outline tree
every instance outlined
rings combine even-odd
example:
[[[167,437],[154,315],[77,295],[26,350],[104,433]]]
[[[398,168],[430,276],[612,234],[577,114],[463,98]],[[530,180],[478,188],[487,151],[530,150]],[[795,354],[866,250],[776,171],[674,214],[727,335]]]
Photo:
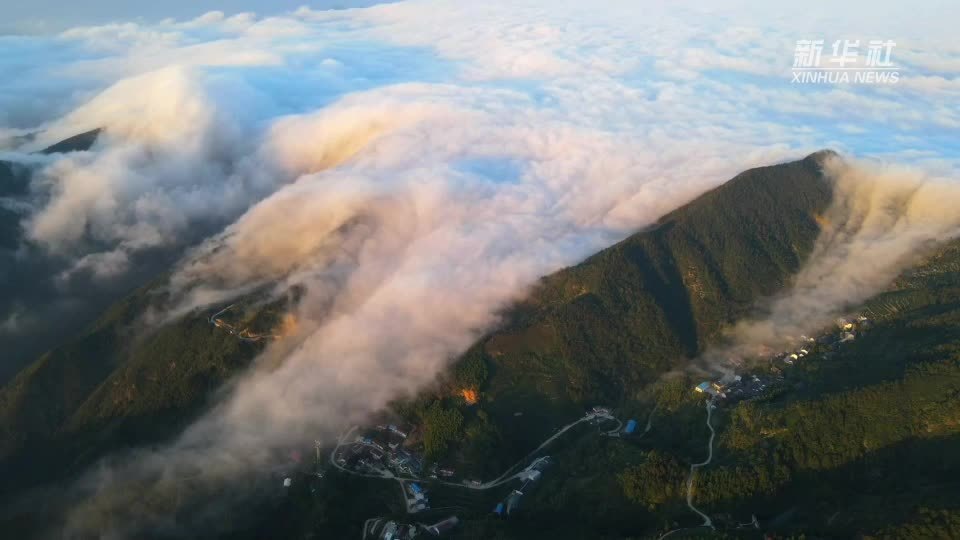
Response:
[[[461,438],[464,418],[461,412],[456,409],[445,409],[440,402],[436,400],[427,411],[424,418],[424,443],[425,455],[427,459],[435,461],[443,457],[447,451],[451,443]]]
[[[648,453],[646,460],[642,464],[629,467],[618,476],[625,495],[629,500],[652,508],[682,496],[686,470],[673,456],[667,455],[654,450]]]

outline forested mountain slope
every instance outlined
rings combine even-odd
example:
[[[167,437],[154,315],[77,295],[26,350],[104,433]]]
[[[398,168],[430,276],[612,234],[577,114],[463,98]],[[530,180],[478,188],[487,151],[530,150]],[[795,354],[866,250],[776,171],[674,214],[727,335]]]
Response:
[[[747,400],[722,402],[712,413],[711,425],[716,431],[712,461],[694,474],[690,500],[712,520],[712,529],[686,503],[690,466],[707,460],[709,435],[704,395],[692,389],[701,380],[685,369],[657,378],[689,350],[700,350],[715,337],[715,328],[751,309],[750,297],[790,275],[789,262],[782,274],[772,257],[755,257],[766,248],[752,248],[742,266],[732,260],[717,273],[749,276],[729,287],[687,288],[688,296],[663,294],[671,280],[658,281],[659,299],[640,310],[653,295],[642,288],[650,275],[665,275],[672,255],[683,242],[665,231],[684,230],[698,201],[669,215],[656,226],[545,280],[527,303],[512,312],[505,327],[488,335],[458,363],[445,387],[397,407],[416,425],[430,426],[441,412],[462,418],[440,459],[485,480],[497,475],[541,440],[594,404],[613,406],[618,418],[639,420],[638,434],[616,437],[597,436],[605,427],[585,426],[569,433],[540,454],[549,453],[554,461],[544,480],[524,497],[522,513],[504,519],[489,512],[497,498],[442,493],[437,500],[467,505],[458,512],[464,522],[453,538],[535,539],[654,538],[673,530],[672,538],[951,538],[960,536],[960,400],[960,240],[947,243],[900,275],[888,289],[851,310],[866,317],[853,340],[837,343],[838,328],[828,328],[804,359],[788,364],[778,355],[743,368],[742,375],[757,374],[769,386]],[[352,536],[366,515],[336,502],[353,488],[349,478],[336,478],[319,494],[293,498],[269,519],[292,518],[289,537],[334,530]],[[670,305],[689,307],[692,323],[672,326],[663,310]],[[467,385],[481,388],[479,403],[465,407],[450,390]],[[700,230],[706,232],[741,219],[723,214]],[[756,233],[744,235],[743,245],[778,245]],[[569,374],[582,377],[590,385],[570,388],[564,383]],[[366,500],[365,512],[399,510]],[[727,250],[738,244],[729,230],[719,239]],[[711,253],[695,252],[678,259],[706,261]],[[686,349],[678,327],[697,337]],[[704,197],[721,197],[733,182]],[[661,350],[663,363],[644,365]],[[725,199],[726,207],[750,208]],[[658,248],[655,264],[646,254]],[[649,324],[638,328],[639,312]],[[659,343],[656,332],[672,337]],[[629,258],[632,248],[645,256]]]
[[[831,202],[831,188],[821,175],[819,161],[826,154],[816,154],[798,162],[750,170],[660,219],[656,225],[596,254],[580,264],[545,278],[526,303],[512,313],[506,326],[487,337],[470,354],[482,356],[492,374],[484,388],[490,413],[512,428],[507,440],[523,449],[553,427],[551,417],[567,418],[591,403],[619,403],[631,397],[668,370],[684,366],[687,359],[696,356],[727,325],[747,313],[758,299],[781,289],[810,253],[819,231],[816,218]],[[513,419],[521,409],[525,415]]]
[[[838,347],[817,345],[806,358],[790,366],[775,362],[755,366],[754,372],[763,376],[776,369],[784,379],[758,398],[718,407],[711,420],[717,432],[712,463],[696,473],[692,501],[713,520],[714,530],[698,527],[702,521],[685,503],[689,465],[705,460],[708,435],[702,395],[690,390],[697,380],[686,374],[665,378],[625,413],[652,418],[652,429],[644,437],[620,439],[586,436],[554,455],[563,474],[552,475],[531,497],[524,516],[508,525],[484,518],[467,525],[464,538],[483,533],[496,538],[594,538],[653,537],[679,527],[673,538],[761,538],[768,534],[782,538],[954,538],[960,535],[960,324],[960,242],[953,242],[902,276],[889,289],[860,307],[871,323],[852,340]]]
[[[584,404],[597,400],[616,405],[663,373],[699,353],[722,327],[747,312],[759,297],[776,292],[802,264],[819,233],[816,218],[831,202],[831,187],[820,171],[821,153],[796,162],[750,170],[661,219],[654,226],[596,254],[580,264],[545,278],[526,302],[510,309],[503,327],[492,332],[466,354],[461,364],[480,364],[483,374],[471,382],[483,388],[483,411],[503,432],[505,444],[488,447],[490,468],[523,452],[551,426],[545,423],[579,413]],[[154,299],[156,287],[147,286],[118,303],[76,339],[45,354],[0,390],[0,468],[7,497],[24,487],[72,473],[110,449],[167,438],[202,408],[207,397],[252,360],[262,345],[244,342],[210,324],[207,313],[195,313],[160,328],[142,328],[140,317]]]

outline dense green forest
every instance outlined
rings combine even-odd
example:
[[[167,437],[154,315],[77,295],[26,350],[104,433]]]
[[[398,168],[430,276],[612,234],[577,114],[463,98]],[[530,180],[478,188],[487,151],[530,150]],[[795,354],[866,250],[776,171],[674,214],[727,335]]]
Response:
[[[467,373],[490,373],[483,387],[483,407],[503,432],[502,447],[495,454],[502,465],[520,457],[558,425],[558,420],[576,417],[587,405],[618,404],[637,399],[663,372],[682,367],[719,336],[722,329],[748,312],[757,300],[781,289],[809,253],[819,231],[815,218],[831,202],[830,186],[819,174],[819,154],[801,161],[750,170],[660,219],[654,226],[602,251],[578,265],[545,277],[527,301],[509,311],[505,325],[482,340],[455,368],[458,377],[467,378]],[[478,358],[486,361],[484,369],[464,367],[478,363]],[[476,386],[477,375],[468,383]]]
[[[545,278],[529,300],[509,311],[506,324],[471,349],[453,371],[457,384],[481,390],[482,404],[454,413],[452,403],[410,409],[409,418],[425,423],[434,460],[452,452],[465,458],[486,452],[477,472],[494,471],[522,456],[560,420],[576,416],[589,401],[624,402],[636,389],[699,351],[720,328],[748,310],[755,299],[778,289],[810,251],[817,233],[815,215],[829,205],[830,188],[819,172],[819,155],[796,162],[751,170],[660,220],[650,231],[643,231],[573,267]],[[239,341],[209,324],[204,313],[196,313],[159,328],[141,328],[139,316],[156,300],[157,284],[145,286],[114,306],[76,340],[48,352],[0,390],[0,470],[8,479],[3,488],[6,494],[77,471],[110,449],[159,440],[172,434],[201,410],[210,392],[246,366],[259,350],[258,345]],[[750,230],[771,230],[775,234],[755,235]],[[453,444],[464,433],[469,444]]]
[[[952,243],[920,266],[904,274],[890,289],[862,306],[865,313],[876,315],[872,327],[853,342],[832,353],[821,351],[784,371],[784,385],[761,398],[718,409],[713,418],[718,432],[714,462],[696,474],[694,496],[698,507],[713,517],[716,531],[692,528],[673,537],[759,537],[767,533],[787,538],[952,538],[960,534],[960,344],[960,243]],[[587,435],[558,453],[563,472],[534,494],[527,517],[511,529],[515,538],[642,537],[680,527],[695,527],[700,521],[685,505],[688,465],[703,460],[708,433],[703,424],[702,398],[689,390],[694,381],[681,376],[662,381],[648,406],[659,404],[651,432],[639,440],[602,439]],[[598,487],[619,484],[618,495],[594,494]],[[587,515],[597,505],[606,516],[601,524]],[[757,515],[761,528],[742,527]]]

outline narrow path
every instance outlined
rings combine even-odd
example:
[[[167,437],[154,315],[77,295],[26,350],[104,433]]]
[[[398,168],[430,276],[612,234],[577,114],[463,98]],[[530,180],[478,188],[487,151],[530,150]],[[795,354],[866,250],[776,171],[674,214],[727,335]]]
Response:
[[[372,538],[373,532],[382,520],[382,518],[372,518],[365,521],[364,525],[363,534],[363,540],[366,540],[368,536],[368,531]]]
[[[554,441],[570,429],[583,422],[589,421],[598,418],[607,418],[615,420],[617,419],[611,416],[601,416],[593,414],[589,414],[565,426],[559,430],[519,461],[510,467],[499,477],[478,487],[478,489],[485,489],[496,486],[511,480],[513,476],[508,477],[511,471],[524,463],[545,447]]]
[[[632,436],[632,440],[638,440],[644,437],[651,429],[653,416],[658,409],[659,405],[655,405],[648,415],[646,425],[643,431]],[[601,432],[602,435],[614,437],[620,437],[621,435],[620,431],[624,424],[618,418],[610,418],[617,421],[617,426],[614,428],[605,432]]]
[[[208,320],[212,324],[217,317],[222,314],[236,305],[237,304],[231,304],[219,311],[209,316]]]
[[[619,436],[619,432],[623,425],[622,421],[615,419],[617,422],[617,426],[612,429],[605,432],[601,432],[602,435],[611,436]]]
[[[698,509],[693,504],[693,486],[696,470],[711,463],[713,456],[713,443],[715,436],[715,431],[711,423],[714,406],[714,401],[712,397],[706,404],[706,409],[707,413],[706,424],[710,431],[710,436],[707,444],[708,452],[708,456],[705,461],[691,465],[687,481],[687,494],[686,499],[688,507],[697,514],[704,520],[702,525],[695,527],[684,527],[671,530],[659,537],[658,540],[662,540],[680,531],[702,528],[716,529],[715,528],[710,517]],[[648,419],[648,430],[650,424]]]
[[[687,503],[690,509],[699,515],[704,519],[703,526],[713,528],[712,521],[710,517],[702,512],[693,505],[693,486],[696,470],[711,463],[713,456],[713,443],[715,436],[715,431],[711,423],[712,413],[714,406],[714,399],[708,401],[706,406],[707,414],[706,424],[710,431],[710,436],[708,442],[708,456],[705,461],[691,465],[687,483]]]
[[[498,477],[488,482],[477,485],[466,484],[430,479],[434,483],[477,490],[484,490],[499,486],[513,479],[518,473],[510,474],[513,470],[520,466],[541,450],[572,428],[581,423],[598,418],[618,420],[611,416],[604,416],[589,414],[563,427],[519,461],[510,467]],[[336,455],[346,439],[357,430],[359,426],[353,426],[338,437],[337,445],[330,454],[329,461],[331,465],[343,472],[357,476],[372,478],[395,479],[401,482],[406,481],[419,482],[424,480],[418,478],[397,476],[388,470],[382,470],[380,474],[364,473],[348,469],[340,465],[336,460]]]
[[[646,425],[644,431],[635,438],[639,439],[645,436],[651,430],[653,417],[659,407],[657,403],[648,415]]]
[[[405,482],[403,479],[397,478],[398,484],[399,482],[402,497],[404,501],[406,512],[409,514],[415,513],[412,509],[410,504],[410,500],[407,493]]]

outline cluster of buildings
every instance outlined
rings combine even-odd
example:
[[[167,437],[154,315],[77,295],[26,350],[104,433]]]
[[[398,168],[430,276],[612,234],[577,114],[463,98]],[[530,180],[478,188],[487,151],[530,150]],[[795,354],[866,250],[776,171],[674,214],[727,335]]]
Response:
[[[415,482],[406,483],[404,492],[408,513],[417,513],[429,509],[430,507],[426,492],[422,488],[419,483]]]
[[[408,431],[395,425],[380,425],[370,432],[359,436],[355,439],[354,443],[336,457],[337,462],[342,466],[375,473],[389,470],[399,476],[408,476],[419,477],[422,473],[423,461],[422,457],[413,451],[402,447],[408,435]]]
[[[544,456],[535,460],[525,469],[516,476],[521,485],[516,489],[512,490],[510,494],[502,501],[497,503],[493,511],[494,514],[501,516],[508,516],[513,514],[519,509],[522,498],[542,477],[542,473],[551,463],[550,456]]]
[[[594,406],[587,414],[588,416],[592,415],[598,417],[612,417],[610,409],[606,407],[602,406]]]
[[[240,329],[220,316],[232,308],[236,305],[232,304],[210,316],[209,321],[216,327],[227,332],[232,335],[242,340],[254,342],[266,339],[274,339],[281,336],[271,334],[259,334],[252,332],[247,328]]]
[[[828,355],[833,353],[840,347],[855,340],[859,334],[867,330],[872,322],[866,317],[861,315],[854,318],[841,318],[836,320],[836,330],[825,333],[817,338],[801,336],[799,342],[794,350],[787,351],[773,357],[771,361],[775,368],[780,368],[791,365],[809,356],[814,352]]]
[[[437,464],[435,464],[431,467],[429,476],[434,479],[441,478],[448,479],[454,477],[456,474],[456,470],[448,467],[441,467]]]
[[[841,343],[851,341],[855,339],[858,333],[863,332],[870,328],[872,324],[868,318],[862,315],[861,315],[853,319],[837,319],[837,325],[840,331],[840,338],[837,342]]]
[[[366,472],[379,473],[389,469],[395,476],[420,478],[427,476],[435,480],[440,479],[448,480],[457,475],[456,469],[441,466],[435,463],[425,472],[423,468],[423,457],[416,452],[403,446],[408,436],[408,429],[399,427],[393,424],[382,424],[367,433],[358,436],[350,446],[337,457],[337,462],[342,466],[355,468]]]
[[[737,375],[725,377],[717,381],[703,381],[693,388],[695,392],[710,396],[712,400],[717,401],[721,400],[727,403],[732,403],[757,397],[764,393],[769,386],[783,380],[781,375],[766,375],[754,374],[746,376]]]
[[[719,397],[723,399],[728,403],[732,403],[757,397],[763,394],[769,386],[781,382],[784,378],[780,375],[753,374],[745,376],[736,375],[724,382],[722,381],[710,384],[714,389],[718,389]]]
[[[431,525],[417,524],[405,524],[394,521],[388,521],[381,526],[381,523],[378,519],[372,532],[371,536],[379,540],[409,540],[417,538],[426,537],[440,538],[446,536],[459,525],[459,518],[453,515]],[[364,531],[364,538],[368,538],[368,531]]]
[[[697,385],[694,389],[696,392],[706,394],[715,397],[725,397],[723,390],[723,386],[718,382],[714,382],[704,381]]]
[[[385,524],[377,537],[381,540],[406,540],[414,538],[417,536],[417,528],[415,525],[401,524],[394,521],[390,521]]]
[[[406,449],[397,448],[387,455],[387,464],[397,475],[419,477],[422,472],[423,458]]]
[[[758,396],[764,392],[769,385],[783,380],[782,369],[808,357],[815,353],[829,356],[844,344],[854,341],[858,335],[870,327],[871,321],[863,315],[853,318],[836,319],[836,331],[826,333],[817,338],[805,336],[793,340],[793,345],[789,350],[774,354],[770,358],[772,375],[753,374],[745,377],[740,375],[729,375],[717,381],[703,381],[694,387],[694,391],[711,396],[711,398],[737,401]]]

